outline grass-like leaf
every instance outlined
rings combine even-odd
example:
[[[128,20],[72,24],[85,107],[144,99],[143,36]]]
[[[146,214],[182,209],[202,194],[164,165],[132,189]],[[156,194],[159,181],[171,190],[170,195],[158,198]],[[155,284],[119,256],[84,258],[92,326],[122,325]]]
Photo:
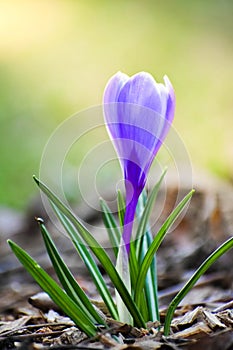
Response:
[[[75,323],[79,328],[89,336],[95,336],[97,329],[90,318],[86,315],[78,305],[71,299],[51,277],[39,266],[37,262],[20,247],[12,241],[8,239],[8,243],[12,250],[18,259],[29,273],[35,280],[40,286],[50,297]]]
[[[79,254],[86,266],[99,293],[107,307],[109,312],[114,319],[118,319],[118,314],[116,306],[108,289],[105,282],[95,261],[93,257],[89,251],[86,246],[77,239],[77,233],[75,228],[63,213],[51,202],[53,209],[69,236]]]
[[[141,220],[145,220],[144,223],[141,223],[144,227],[140,234],[141,236],[136,243],[138,248],[138,259],[140,266],[149,248],[152,243],[153,239],[149,225],[147,221],[149,218],[151,210],[156,199],[159,188],[164,177],[166,171],[164,171],[154,189],[154,193],[152,193],[152,200],[149,207],[145,208],[148,202],[147,199],[147,194],[145,190],[144,190],[139,198],[136,214],[139,222]],[[157,273],[156,254],[154,254],[153,259],[146,275],[145,283],[144,288],[146,304],[146,307],[142,304],[140,309],[147,309],[148,314],[147,319],[153,321],[159,320],[160,316],[159,315],[158,296],[157,287]],[[136,280],[138,276],[137,273]],[[143,234],[144,229],[145,233]],[[144,218],[142,218],[144,214]]]
[[[123,227],[124,225],[125,206],[125,201],[121,191],[119,189],[117,192],[117,197],[118,211],[118,215],[120,226]]]
[[[128,255],[126,250],[126,246],[124,244],[120,244],[118,251],[118,254],[116,262],[116,269],[123,282],[130,294],[131,296],[131,282],[129,264]],[[116,299],[116,303],[119,316],[119,320],[122,322],[133,325],[133,320],[131,315],[128,309],[123,300],[119,294],[117,290],[115,291]]]
[[[145,321],[140,312],[136,304],[129,293],[127,289],[116,270],[110,258],[102,247],[94,238],[81,222],[74,215],[59,199],[55,194],[48,189],[48,187],[41,182],[35,177],[34,178],[36,182],[40,188],[62,213],[67,217],[77,230],[77,231],[73,240],[77,241],[77,246],[81,242],[80,238],[85,241],[101,264],[107,273],[112,282],[125,304],[132,316],[134,320],[136,326],[141,327],[145,327]]]
[[[135,292],[135,301],[137,305],[140,304],[140,300],[145,282],[145,277],[146,279],[147,272],[150,267],[153,260],[154,255],[162,242],[167,232],[186,205],[192,196],[194,192],[192,189],[178,205],[169,216],[164,223],[154,238],[154,239],[147,252],[140,267]]]
[[[115,219],[108,206],[106,202],[101,198],[100,201],[100,205],[102,212],[103,221],[107,230],[109,238],[109,240],[112,246],[112,248],[116,257],[117,257],[119,244],[120,244],[121,234]]]
[[[229,250],[233,248],[233,237],[231,237],[213,252],[201,265],[190,278],[188,281],[175,297],[170,304],[168,308],[168,311],[166,316],[164,328],[164,333],[166,337],[169,334],[171,321],[176,308],[179,304],[181,301],[192,288],[198,280],[215,261],[221,256]]]
[[[145,292],[145,296],[147,305],[148,313],[148,320],[155,321],[159,321],[160,320],[159,309],[158,301],[157,278],[157,273],[156,254],[155,254],[146,275],[144,288]],[[142,262],[149,248],[153,241],[149,227],[147,231],[142,238],[142,245],[141,254]]]
[[[150,194],[146,203],[142,214],[139,213],[140,217],[140,222],[139,220],[138,228],[136,234],[136,239],[140,239],[146,231],[148,225],[149,217],[150,215],[156,199],[161,183],[165,175],[167,170],[164,170],[159,180],[154,187]]]
[[[137,209],[137,216],[139,220],[138,228],[137,229],[135,241],[131,242],[130,249],[130,270],[133,290],[136,288],[136,284],[138,277],[138,272],[139,266],[142,260],[140,257],[140,252],[143,236],[147,230],[149,217],[150,215],[160,187],[162,181],[166,173],[166,168],[162,174],[159,180],[154,187],[148,199],[145,198],[146,194],[144,190],[139,198]],[[143,253],[143,259],[145,254]]]
[[[103,319],[96,310],[83,290],[75,279],[71,272],[61,257],[49,233],[46,228],[42,222],[38,221],[40,228],[45,244],[48,253],[53,266],[60,281],[64,289],[71,299],[82,309],[84,313],[88,315],[90,319],[92,318],[93,323],[97,323],[106,325]]]
[[[140,266],[140,262],[137,257],[136,254],[136,250],[135,245],[136,241],[132,241],[131,239],[130,246],[129,265],[130,270],[131,284],[131,295],[134,296],[137,283],[137,279]],[[144,319],[148,320],[148,308],[146,304],[146,300],[142,297],[141,300],[141,304],[137,304],[144,318]]]
[[[138,261],[136,254],[135,241],[131,241],[130,244],[130,251],[129,260],[130,274],[131,278],[132,292],[133,293],[135,289],[137,280],[139,266]]]

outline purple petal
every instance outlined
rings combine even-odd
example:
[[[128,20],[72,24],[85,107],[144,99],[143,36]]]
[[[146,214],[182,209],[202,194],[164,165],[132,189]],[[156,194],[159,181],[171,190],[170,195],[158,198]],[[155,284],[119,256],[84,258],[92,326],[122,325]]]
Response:
[[[117,102],[120,91],[122,87],[129,79],[129,78],[126,74],[119,72],[118,72],[109,80],[105,89],[104,94],[103,100],[104,104],[104,114],[108,132],[111,139],[117,138],[118,136],[118,131],[116,125],[115,127],[115,123],[118,123],[118,118],[116,105],[118,105],[114,102]]]
[[[161,110],[160,114],[164,116],[166,112],[167,108],[167,101],[169,97],[169,95],[167,89],[164,85],[164,84],[159,83],[158,85],[157,83],[157,86],[159,90],[160,94],[161,106]]]
[[[104,101],[103,101],[105,104],[117,102],[120,91],[122,87],[129,79],[129,78],[126,74],[119,72],[115,74],[108,82],[104,92]]]
[[[175,97],[175,93],[172,85],[168,77],[166,76],[164,76],[164,79],[165,85],[169,95],[167,103],[166,118],[171,124],[172,122],[174,117],[176,101]]]
[[[162,109],[159,89],[153,77],[148,73],[143,72],[135,75],[130,78],[124,85],[121,90],[118,98],[118,102],[121,102],[129,104],[134,104],[146,107],[151,109],[161,114],[161,109]]]
[[[142,185],[142,175],[145,177],[153,160],[155,155],[163,142],[165,130],[168,130],[170,125],[164,125],[168,124],[167,119],[150,109],[136,105],[119,103],[121,104],[112,104],[107,106],[108,111],[111,116],[111,121],[108,125],[108,129],[111,135],[115,147],[120,159],[121,164],[125,174],[125,178],[132,182],[133,182],[134,188]],[[128,169],[130,162],[136,164],[140,171],[131,170],[132,166]]]
[[[162,144],[169,130],[174,117],[175,105],[175,96],[173,88],[168,78],[164,77],[165,84],[158,84],[149,73],[142,72],[135,75],[130,78],[126,75],[119,72],[110,79],[104,93],[104,111],[107,128],[111,138],[117,151],[124,174],[126,189],[126,201],[127,205],[125,215],[125,224],[123,232],[123,237],[129,253],[129,245],[132,229],[132,223],[138,198],[145,185],[149,169],[154,158]]]

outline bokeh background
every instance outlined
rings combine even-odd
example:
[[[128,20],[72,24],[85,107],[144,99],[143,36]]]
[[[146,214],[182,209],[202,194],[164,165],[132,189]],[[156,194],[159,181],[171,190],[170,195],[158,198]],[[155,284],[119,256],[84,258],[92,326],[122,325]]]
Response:
[[[130,75],[142,70],[149,71],[160,82],[166,73],[175,87],[177,99],[177,110],[174,124],[185,144],[194,167],[206,169],[216,175],[229,180],[233,179],[233,22],[233,2],[229,0],[170,0],[166,1],[152,0],[120,0],[116,1],[100,0],[0,0],[0,198],[0,204],[23,210],[37,190],[32,180],[32,173],[38,174],[41,155],[47,140],[55,128],[64,120],[78,111],[101,103],[103,90],[109,77],[120,70]],[[77,167],[79,157],[77,153]]]

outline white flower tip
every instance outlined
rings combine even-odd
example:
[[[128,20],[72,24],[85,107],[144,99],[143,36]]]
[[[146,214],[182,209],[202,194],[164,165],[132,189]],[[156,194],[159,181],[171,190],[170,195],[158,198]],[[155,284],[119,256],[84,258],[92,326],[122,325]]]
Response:
[[[166,87],[167,86],[171,85],[170,86],[172,85],[170,81],[170,80],[167,75],[164,75],[163,79],[165,83]]]
[[[165,85],[168,91],[170,96],[171,96],[174,101],[175,99],[175,94],[174,89],[170,80],[166,74],[163,78],[164,79]]]

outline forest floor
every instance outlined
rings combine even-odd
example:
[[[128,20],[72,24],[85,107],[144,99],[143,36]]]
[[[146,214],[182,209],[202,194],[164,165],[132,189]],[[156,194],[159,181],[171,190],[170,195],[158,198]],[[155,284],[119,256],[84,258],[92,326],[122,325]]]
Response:
[[[148,324],[148,329],[140,329],[108,319],[109,329],[100,329],[96,337],[89,339],[51,302],[19,264],[5,241],[10,238],[21,246],[53,276],[53,271],[49,261],[37,226],[33,220],[34,216],[47,217],[39,201],[36,201],[22,217],[10,210],[0,209],[1,236],[0,250],[0,349],[79,349],[142,350],[162,349],[207,350],[213,349],[229,350],[233,349],[233,269],[232,250],[215,263],[198,282],[193,289],[184,299],[175,312],[171,327],[171,334],[167,337],[163,336],[163,323],[169,303],[192,273],[214,249],[233,234],[233,188],[229,184],[204,181],[196,184],[196,192],[185,215],[165,240],[159,250],[157,257],[161,328],[155,323]],[[83,288],[98,307],[104,309],[95,289],[87,275],[84,267],[74,251],[68,239],[48,222],[48,226],[64,258]],[[151,222],[154,229],[162,222],[174,206],[178,191],[175,185],[169,184],[166,193],[166,200],[158,221],[155,212]],[[82,208],[77,208],[77,213],[82,213],[82,218],[96,228],[96,237],[102,245],[106,244],[106,237],[98,237],[99,214]],[[187,193],[187,189],[179,189],[179,198]],[[162,190],[157,203],[163,202],[163,192]],[[109,281],[109,289],[113,289]]]

